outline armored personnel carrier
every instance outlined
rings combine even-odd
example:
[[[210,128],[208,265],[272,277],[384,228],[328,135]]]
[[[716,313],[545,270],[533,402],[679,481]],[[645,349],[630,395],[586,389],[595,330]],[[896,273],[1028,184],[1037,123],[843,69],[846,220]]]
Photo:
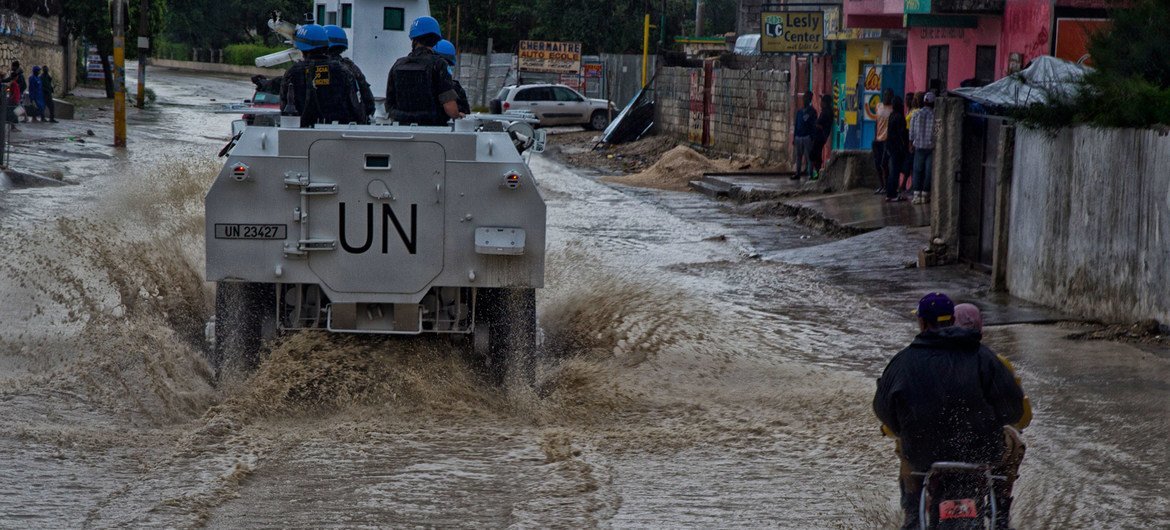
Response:
[[[415,335],[444,334],[461,337],[500,382],[510,368],[529,367],[536,350],[535,289],[543,287],[546,207],[522,153],[526,149],[543,150],[543,135],[535,133],[525,117],[477,115],[457,120],[445,127],[382,125],[320,125],[314,128],[242,126],[223,153],[228,159],[206,196],[206,279],[217,283],[211,361],[219,373],[232,366],[246,369],[257,365],[263,342],[281,332],[316,329],[339,333]]]

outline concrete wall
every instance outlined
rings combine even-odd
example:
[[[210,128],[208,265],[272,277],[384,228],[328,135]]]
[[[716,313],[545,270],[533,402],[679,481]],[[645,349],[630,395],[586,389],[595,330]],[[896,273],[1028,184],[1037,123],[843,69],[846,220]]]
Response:
[[[707,145],[717,151],[757,156],[774,163],[785,164],[790,162],[790,148],[792,124],[789,108],[788,82],[781,70],[747,70],[713,69],[713,76],[711,107],[704,112],[702,94],[703,72],[701,68],[661,68],[656,84],[657,124],[660,132],[693,143],[700,143],[704,113],[708,120],[709,140]]]
[[[12,61],[20,61],[26,76],[30,75],[34,65],[48,66],[54,81],[55,95],[61,96],[68,92],[76,83],[75,55],[70,53],[70,48],[61,44],[58,18],[35,15],[31,17],[24,17],[7,10],[0,10],[0,68],[7,73]]]
[[[1007,281],[1011,294],[1093,318],[1109,321],[1128,321],[1151,318],[1170,323],[1170,298],[1166,283],[1170,275],[1170,137],[1152,131],[1085,128],[1065,129],[1054,135],[1021,127],[1017,131],[1012,182],[1010,232]]]
[[[280,68],[265,68],[217,63],[183,61],[155,58],[150,58],[148,68],[154,66],[184,70],[215,73],[246,75],[264,75],[270,77],[282,76],[286,70]]]

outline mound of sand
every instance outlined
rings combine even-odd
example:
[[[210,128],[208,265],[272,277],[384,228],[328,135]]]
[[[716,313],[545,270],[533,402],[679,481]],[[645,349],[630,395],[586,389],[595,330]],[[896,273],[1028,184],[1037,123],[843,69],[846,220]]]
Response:
[[[664,154],[656,163],[640,173],[622,176],[604,177],[603,181],[633,186],[680,191],[687,191],[689,181],[701,179],[704,172],[727,171],[731,165],[724,161],[712,160],[686,146],[677,146]]]

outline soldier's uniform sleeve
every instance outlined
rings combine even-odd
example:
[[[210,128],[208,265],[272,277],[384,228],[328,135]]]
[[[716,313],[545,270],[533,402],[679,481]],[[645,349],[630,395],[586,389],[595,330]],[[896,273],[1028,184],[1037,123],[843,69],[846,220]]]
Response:
[[[389,117],[395,105],[394,90],[394,68],[392,67],[387,74],[386,91],[386,95],[384,103],[386,113]]]
[[[457,103],[459,111],[465,114],[470,114],[471,112],[467,94],[465,90],[458,81],[453,81],[456,92],[458,96]]]
[[[433,79],[432,85],[439,103],[444,104],[448,102],[458,100],[458,93],[456,92],[454,82],[449,72],[447,71],[446,62],[437,56],[434,56],[434,60],[431,64]]]
[[[362,124],[368,123],[368,115],[364,111],[364,102],[359,95],[362,91],[359,80],[364,81],[364,77],[360,77],[360,71],[356,67],[348,68],[344,63],[340,63],[340,70],[344,72],[346,79],[346,86],[350,87],[346,92],[347,95],[346,102],[349,108],[348,111],[351,117],[350,121],[355,123]]]
[[[375,99],[372,93],[371,87],[366,77],[359,67],[351,61],[347,61],[351,67],[351,71],[357,80],[364,112],[366,117],[372,116],[375,112]]]

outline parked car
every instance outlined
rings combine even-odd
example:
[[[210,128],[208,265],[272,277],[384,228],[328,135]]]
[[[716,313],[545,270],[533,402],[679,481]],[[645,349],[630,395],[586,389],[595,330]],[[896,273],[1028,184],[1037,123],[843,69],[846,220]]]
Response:
[[[278,93],[281,79],[280,77],[269,78],[259,75],[253,76],[252,81],[257,88],[250,100],[246,100],[253,108],[280,109],[281,105],[280,97]],[[273,116],[259,116],[246,112],[243,117],[248,125],[275,125],[279,120]]]
[[[532,112],[537,118],[541,126],[581,124],[595,130],[603,130],[608,125],[611,113],[615,110],[611,103],[603,99],[587,98],[567,86],[558,84],[527,84],[506,86],[501,89],[496,98],[490,101],[490,110],[494,113],[502,113],[511,110],[520,110]]]

